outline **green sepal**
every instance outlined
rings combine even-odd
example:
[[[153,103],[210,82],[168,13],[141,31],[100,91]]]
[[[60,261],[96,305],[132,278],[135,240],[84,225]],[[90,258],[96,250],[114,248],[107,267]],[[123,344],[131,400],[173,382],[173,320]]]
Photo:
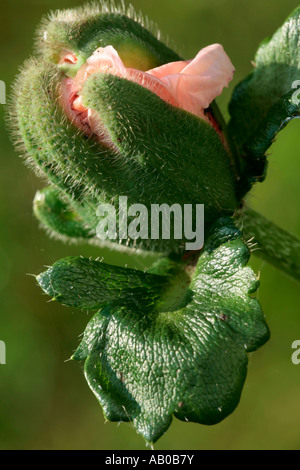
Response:
[[[103,408],[106,418],[112,421],[132,421],[135,428],[150,443],[155,442],[169,427],[173,415],[182,420],[210,424],[218,423],[234,410],[239,401],[247,370],[247,352],[253,351],[267,341],[269,334],[259,303],[253,296],[258,286],[258,281],[251,269],[245,266],[249,258],[249,250],[242,240],[241,235],[230,219],[222,219],[215,226],[200,257],[189,286],[190,294],[182,308],[166,310],[154,306],[137,308],[110,304],[96,314],[89,323],[81,343],[72,359],[85,360],[85,374],[88,382]]]
[[[37,190],[33,203],[34,214],[51,236],[67,241],[82,240],[80,241],[88,240],[94,237],[96,235],[84,223],[79,215],[61,196],[56,188],[50,186],[38,191]]]
[[[138,84],[119,77],[100,73],[92,75],[85,83],[82,94],[84,104],[96,111],[123,159],[128,164],[136,167],[136,186],[143,186],[144,192],[142,202],[149,200],[153,203],[182,204],[193,204],[200,203],[205,205],[205,221],[207,228],[222,215],[231,215],[237,205],[236,194],[236,183],[230,157],[217,133],[210,124],[194,115],[171,105],[160,98],[154,93]],[[160,186],[160,177],[164,178],[164,186]],[[156,186],[156,191],[151,190],[151,186]]]
[[[12,111],[15,117],[15,126],[18,137],[24,144],[24,148],[29,163],[46,175],[49,180],[70,197],[78,210],[86,222],[97,225],[96,211],[97,205],[101,202],[108,202],[115,196],[118,187],[126,193],[128,183],[116,161],[116,156],[93,140],[88,138],[67,119],[60,103],[60,87],[63,76],[54,66],[41,61],[31,60],[26,62],[22,71],[15,84],[15,90],[14,105]]]
[[[74,76],[78,69],[97,48],[111,45],[117,50],[125,66],[143,70],[148,70],[166,63],[181,60],[180,56],[159,40],[160,34],[156,27],[146,19],[135,13],[132,7],[128,9],[121,5],[117,7],[112,3],[99,2],[72,9],[54,12],[50,17],[44,19],[39,27],[38,38],[36,45],[37,52],[42,55],[44,60],[57,64],[65,52],[71,52],[77,56],[78,60],[76,64],[70,64],[65,70],[70,76]]]

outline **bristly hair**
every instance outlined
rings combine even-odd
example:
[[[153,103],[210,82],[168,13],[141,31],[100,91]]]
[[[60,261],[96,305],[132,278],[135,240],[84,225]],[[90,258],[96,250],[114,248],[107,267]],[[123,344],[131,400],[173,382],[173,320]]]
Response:
[[[51,12],[42,18],[38,30],[36,31],[34,53],[39,53],[40,49],[40,45],[43,40],[45,30],[46,30],[50,22],[55,21],[72,22],[79,22],[88,18],[93,19],[101,15],[112,13],[123,15],[133,20],[149,31],[158,40],[164,42],[166,46],[171,47],[169,36],[162,35],[156,23],[150,20],[140,11],[137,12],[131,4],[126,7],[124,0],[120,0],[116,3],[115,0],[100,0],[90,2],[78,7],[68,9],[51,11]]]
[[[33,57],[26,60],[24,64],[19,68],[19,73],[11,87],[11,92],[6,110],[6,123],[11,136],[11,140],[16,150],[25,161],[26,166],[33,170],[37,177],[41,178],[45,182],[49,185],[49,175],[42,169],[48,165],[43,164],[42,167],[37,164],[26,147],[19,125],[17,107],[18,101],[22,94],[20,90],[25,78],[29,76],[31,72],[30,66],[38,65],[38,60]],[[54,175],[61,175],[63,179],[68,180],[74,192],[80,192],[81,198],[90,197],[95,197],[101,192],[92,185],[89,187],[83,185],[81,179],[74,173],[71,177],[68,173],[64,173],[58,163],[51,164],[51,173]],[[61,113],[60,119],[62,127],[66,125],[71,125],[66,116]],[[84,135],[83,131],[74,127],[74,134],[80,136]],[[55,74],[50,78],[49,85],[53,86],[55,79]],[[92,144],[98,151],[98,145],[96,141]],[[56,99],[57,101],[59,98],[59,94]],[[98,152],[102,152],[100,148]]]

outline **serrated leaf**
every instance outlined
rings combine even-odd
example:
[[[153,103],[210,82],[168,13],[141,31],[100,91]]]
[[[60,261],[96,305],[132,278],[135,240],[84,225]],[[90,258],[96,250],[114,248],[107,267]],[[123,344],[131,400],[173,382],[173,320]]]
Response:
[[[116,305],[112,302],[93,317],[88,326],[81,343],[73,358],[85,361],[85,374],[88,382],[103,408],[106,418],[112,421],[132,421],[136,429],[149,442],[155,442],[169,427],[173,415],[182,420],[208,424],[218,423],[233,411],[239,401],[247,370],[247,352],[254,350],[267,341],[269,334],[259,303],[251,294],[258,288],[258,282],[252,270],[245,266],[249,257],[249,250],[242,240],[241,235],[230,219],[221,219],[214,228],[195,269],[183,307],[173,309],[169,301],[164,302],[165,292],[161,294],[161,302],[153,304],[148,308]]]

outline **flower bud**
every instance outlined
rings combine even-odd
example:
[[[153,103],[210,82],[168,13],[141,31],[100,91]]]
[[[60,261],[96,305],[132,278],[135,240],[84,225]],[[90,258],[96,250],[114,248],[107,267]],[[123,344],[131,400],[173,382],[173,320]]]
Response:
[[[119,216],[119,196],[127,196],[129,205],[142,204],[150,211],[151,204],[192,205],[205,204],[205,229],[221,216],[232,214],[237,205],[235,176],[232,157],[213,102],[232,78],[234,69],[222,46],[216,44],[202,49],[193,60],[182,61],[179,56],[146,29],[140,20],[121,11],[111,11],[102,5],[56,12],[41,26],[38,44],[41,48],[40,57],[27,62],[16,84],[15,103],[16,127],[30,161],[43,172],[72,212],[77,215],[89,232],[95,234],[98,222],[97,211],[99,204],[112,204]],[[163,239],[160,232],[158,239],[122,239],[117,233],[114,242],[165,253],[183,251],[185,238],[178,240],[172,231],[168,240]]]

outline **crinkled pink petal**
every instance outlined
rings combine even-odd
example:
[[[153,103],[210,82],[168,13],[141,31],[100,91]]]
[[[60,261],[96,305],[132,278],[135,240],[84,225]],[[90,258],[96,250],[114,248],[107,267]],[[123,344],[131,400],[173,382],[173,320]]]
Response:
[[[180,107],[196,115],[203,117],[204,109],[208,108],[211,102],[222,93],[223,89],[232,79],[235,70],[229,58],[220,44],[213,44],[201,50],[193,60],[189,61],[182,61],[167,64],[147,72],[153,73],[168,86],[170,92]]]

